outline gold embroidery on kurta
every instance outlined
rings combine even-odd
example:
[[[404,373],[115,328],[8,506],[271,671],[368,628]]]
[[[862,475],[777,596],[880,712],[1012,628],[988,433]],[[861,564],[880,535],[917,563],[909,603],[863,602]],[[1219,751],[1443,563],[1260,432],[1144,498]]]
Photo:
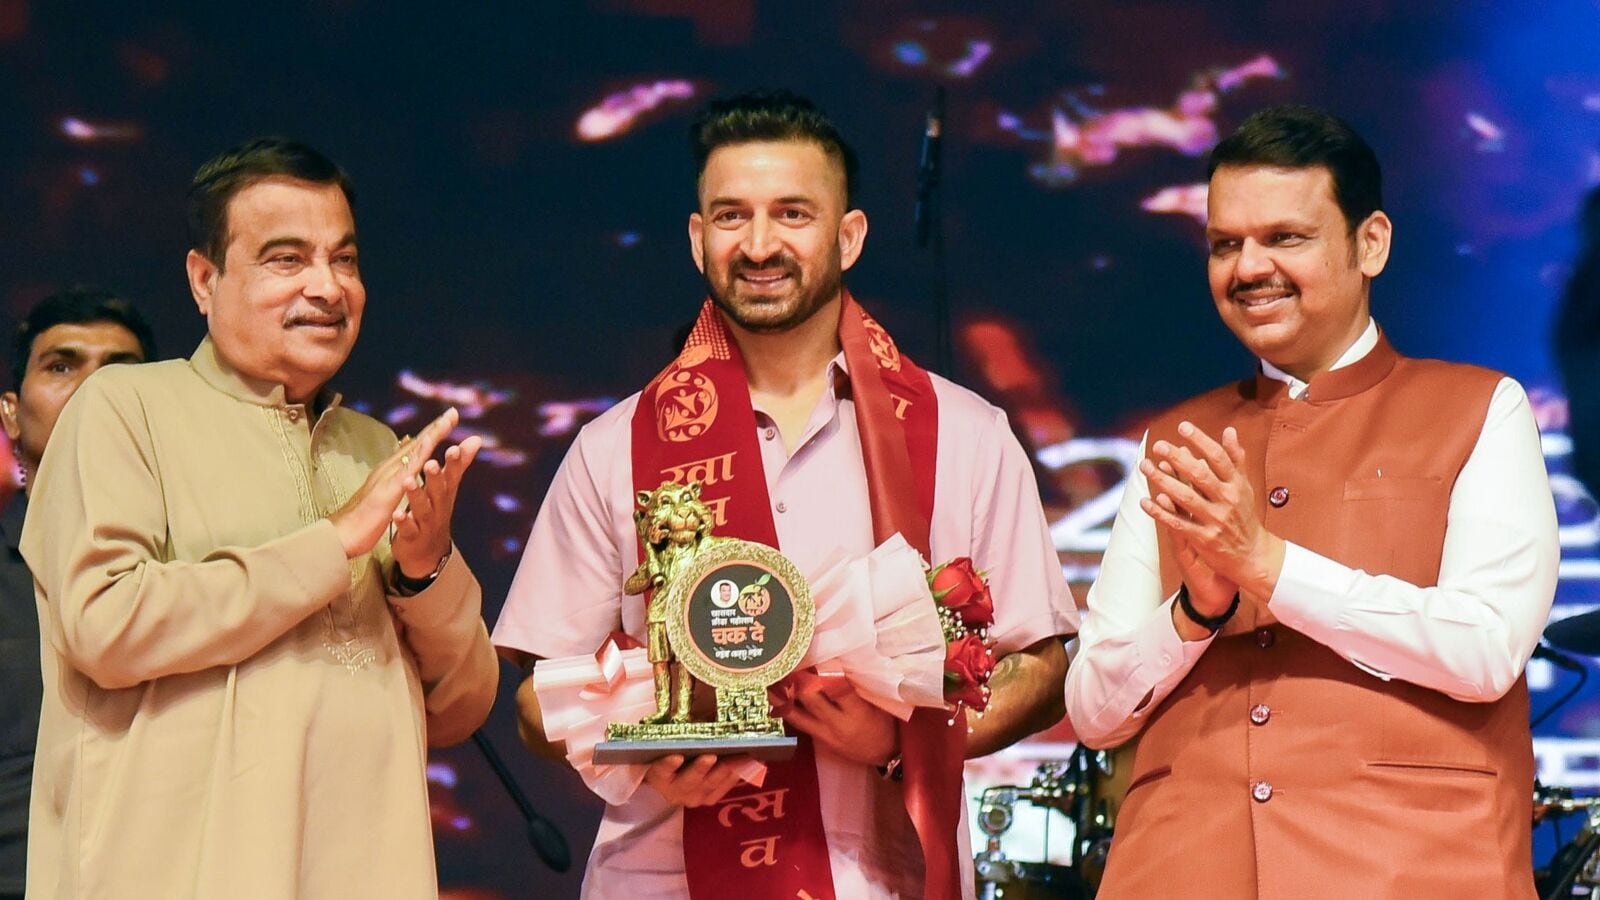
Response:
[[[360,599],[367,586],[362,582],[372,576],[372,557],[365,555],[349,562],[349,589],[322,610],[322,643],[332,658],[354,675],[377,662],[377,652],[362,621]],[[308,525],[329,516],[347,501],[349,495],[334,478],[327,465],[316,467],[333,502],[325,510],[316,502],[314,489],[309,476],[309,461],[296,452],[295,441],[286,430],[280,410],[263,406],[263,411],[274,426],[286,464],[294,479],[299,497],[299,511],[302,522]],[[308,454],[316,451],[308,447]]]

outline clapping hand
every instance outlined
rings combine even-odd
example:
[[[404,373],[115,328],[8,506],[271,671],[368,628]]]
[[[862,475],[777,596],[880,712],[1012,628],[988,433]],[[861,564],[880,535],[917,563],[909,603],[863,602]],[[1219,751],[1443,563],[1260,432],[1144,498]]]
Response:
[[[1257,514],[1254,488],[1246,475],[1246,455],[1235,428],[1224,428],[1221,444],[1190,422],[1182,422],[1177,430],[1187,446],[1180,446],[1158,439],[1140,469],[1149,482],[1151,497],[1141,500],[1141,508],[1172,537],[1194,607],[1204,615],[1221,615],[1230,605],[1235,588],[1263,602],[1271,596],[1283,560],[1284,542],[1267,530]]]
[[[412,578],[424,578],[436,568],[450,548],[450,520],[462,476],[482,446],[481,438],[473,436],[445,451],[442,465],[431,457],[459,422],[459,415],[453,407],[428,424],[415,438],[403,438],[388,458],[375,467],[355,494],[329,518],[338,531],[347,559],[369,553],[389,526],[395,527],[391,551],[402,574]]]

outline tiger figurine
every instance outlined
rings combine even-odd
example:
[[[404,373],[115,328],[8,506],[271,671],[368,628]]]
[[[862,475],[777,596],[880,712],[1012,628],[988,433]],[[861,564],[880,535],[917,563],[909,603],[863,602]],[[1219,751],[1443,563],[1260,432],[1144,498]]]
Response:
[[[647,647],[655,682],[656,712],[642,720],[642,725],[689,721],[694,678],[674,657],[667,638],[665,586],[701,551],[728,539],[711,536],[710,532],[715,520],[710,508],[700,499],[702,484],[697,481],[684,485],[666,481],[653,491],[638,491],[634,518],[645,558],[623,586],[628,596],[654,590],[647,604]]]

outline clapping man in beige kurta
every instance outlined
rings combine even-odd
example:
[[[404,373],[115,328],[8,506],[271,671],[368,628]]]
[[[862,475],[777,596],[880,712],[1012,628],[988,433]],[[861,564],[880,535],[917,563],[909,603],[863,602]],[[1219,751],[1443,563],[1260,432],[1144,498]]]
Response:
[[[450,519],[460,481],[481,443],[472,437],[434,457],[458,422],[454,409],[399,442],[387,426],[346,408],[325,386],[353,349],[365,309],[349,181],[338,165],[306,146],[269,138],[238,146],[203,165],[190,188],[188,279],[209,332],[190,359],[102,370],[86,381],[63,413],[40,468],[22,544],[40,594],[45,692],[32,802],[28,884],[34,897],[433,897],[437,892],[424,768],[428,747],[460,742],[484,720],[493,701],[498,671],[481,617],[479,586],[450,540]]]

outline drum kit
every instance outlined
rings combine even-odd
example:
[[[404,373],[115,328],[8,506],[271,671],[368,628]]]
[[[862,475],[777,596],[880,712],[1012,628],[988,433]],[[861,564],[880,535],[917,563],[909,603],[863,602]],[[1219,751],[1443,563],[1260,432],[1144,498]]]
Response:
[[[1550,787],[1535,783],[1534,825],[1558,821],[1569,816],[1582,815],[1583,823],[1575,837],[1560,847],[1545,866],[1535,872],[1536,887],[1541,900],[1560,898],[1596,896],[1600,885],[1600,796],[1574,797],[1570,788]],[[1585,656],[1600,656],[1600,610],[1594,610],[1551,623],[1544,632],[1545,641],[1561,650]],[[1581,674],[1577,685],[1540,716],[1541,720],[1576,693],[1586,679],[1586,664],[1541,649],[1547,657],[1561,657],[1552,661]]]
[[[974,858],[978,900],[1086,900],[1093,897],[1104,869],[1119,806],[1131,771],[1131,748],[1096,752],[1080,744],[1067,760],[1044,762],[1027,787],[1003,785],[987,788],[981,795],[977,826],[987,837],[987,848]],[[1065,815],[1075,827],[1067,865],[1010,860],[1001,851],[1001,838],[1014,824],[1017,804],[1024,802]]]
[[[981,796],[977,824],[987,839],[987,847],[975,857],[976,892],[979,900],[1087,900],[1094,897],[1105,867],[1118,811],[1131,768],[1131,747],[1110,751],[1094,751],[1080,745],[1067,760],[1041,763],[1028,786],[1000,785],[986,788]],[[1535,784],[1532,827],[1580,816],[1583,822],[1574,838],[1564,843],[1534,876],[1539,900],[1600,896],[1600,796],[1576,797],[1571,789]],[[1001,851],[1001,839],[1014,824],[1017,807],[1022,803],[1058,812],[1075,826],[1067,865],[1011,860]],[[1544,635],[1549,644],[1573,654],[1600,657],[1600,613],[1600,608],[1550,624]],[[1563,667],[1583,673],[1586,665],[1542,647],[1540,655]],[[1539,721],[1577,692],[1575,687],[1539,716]]]

